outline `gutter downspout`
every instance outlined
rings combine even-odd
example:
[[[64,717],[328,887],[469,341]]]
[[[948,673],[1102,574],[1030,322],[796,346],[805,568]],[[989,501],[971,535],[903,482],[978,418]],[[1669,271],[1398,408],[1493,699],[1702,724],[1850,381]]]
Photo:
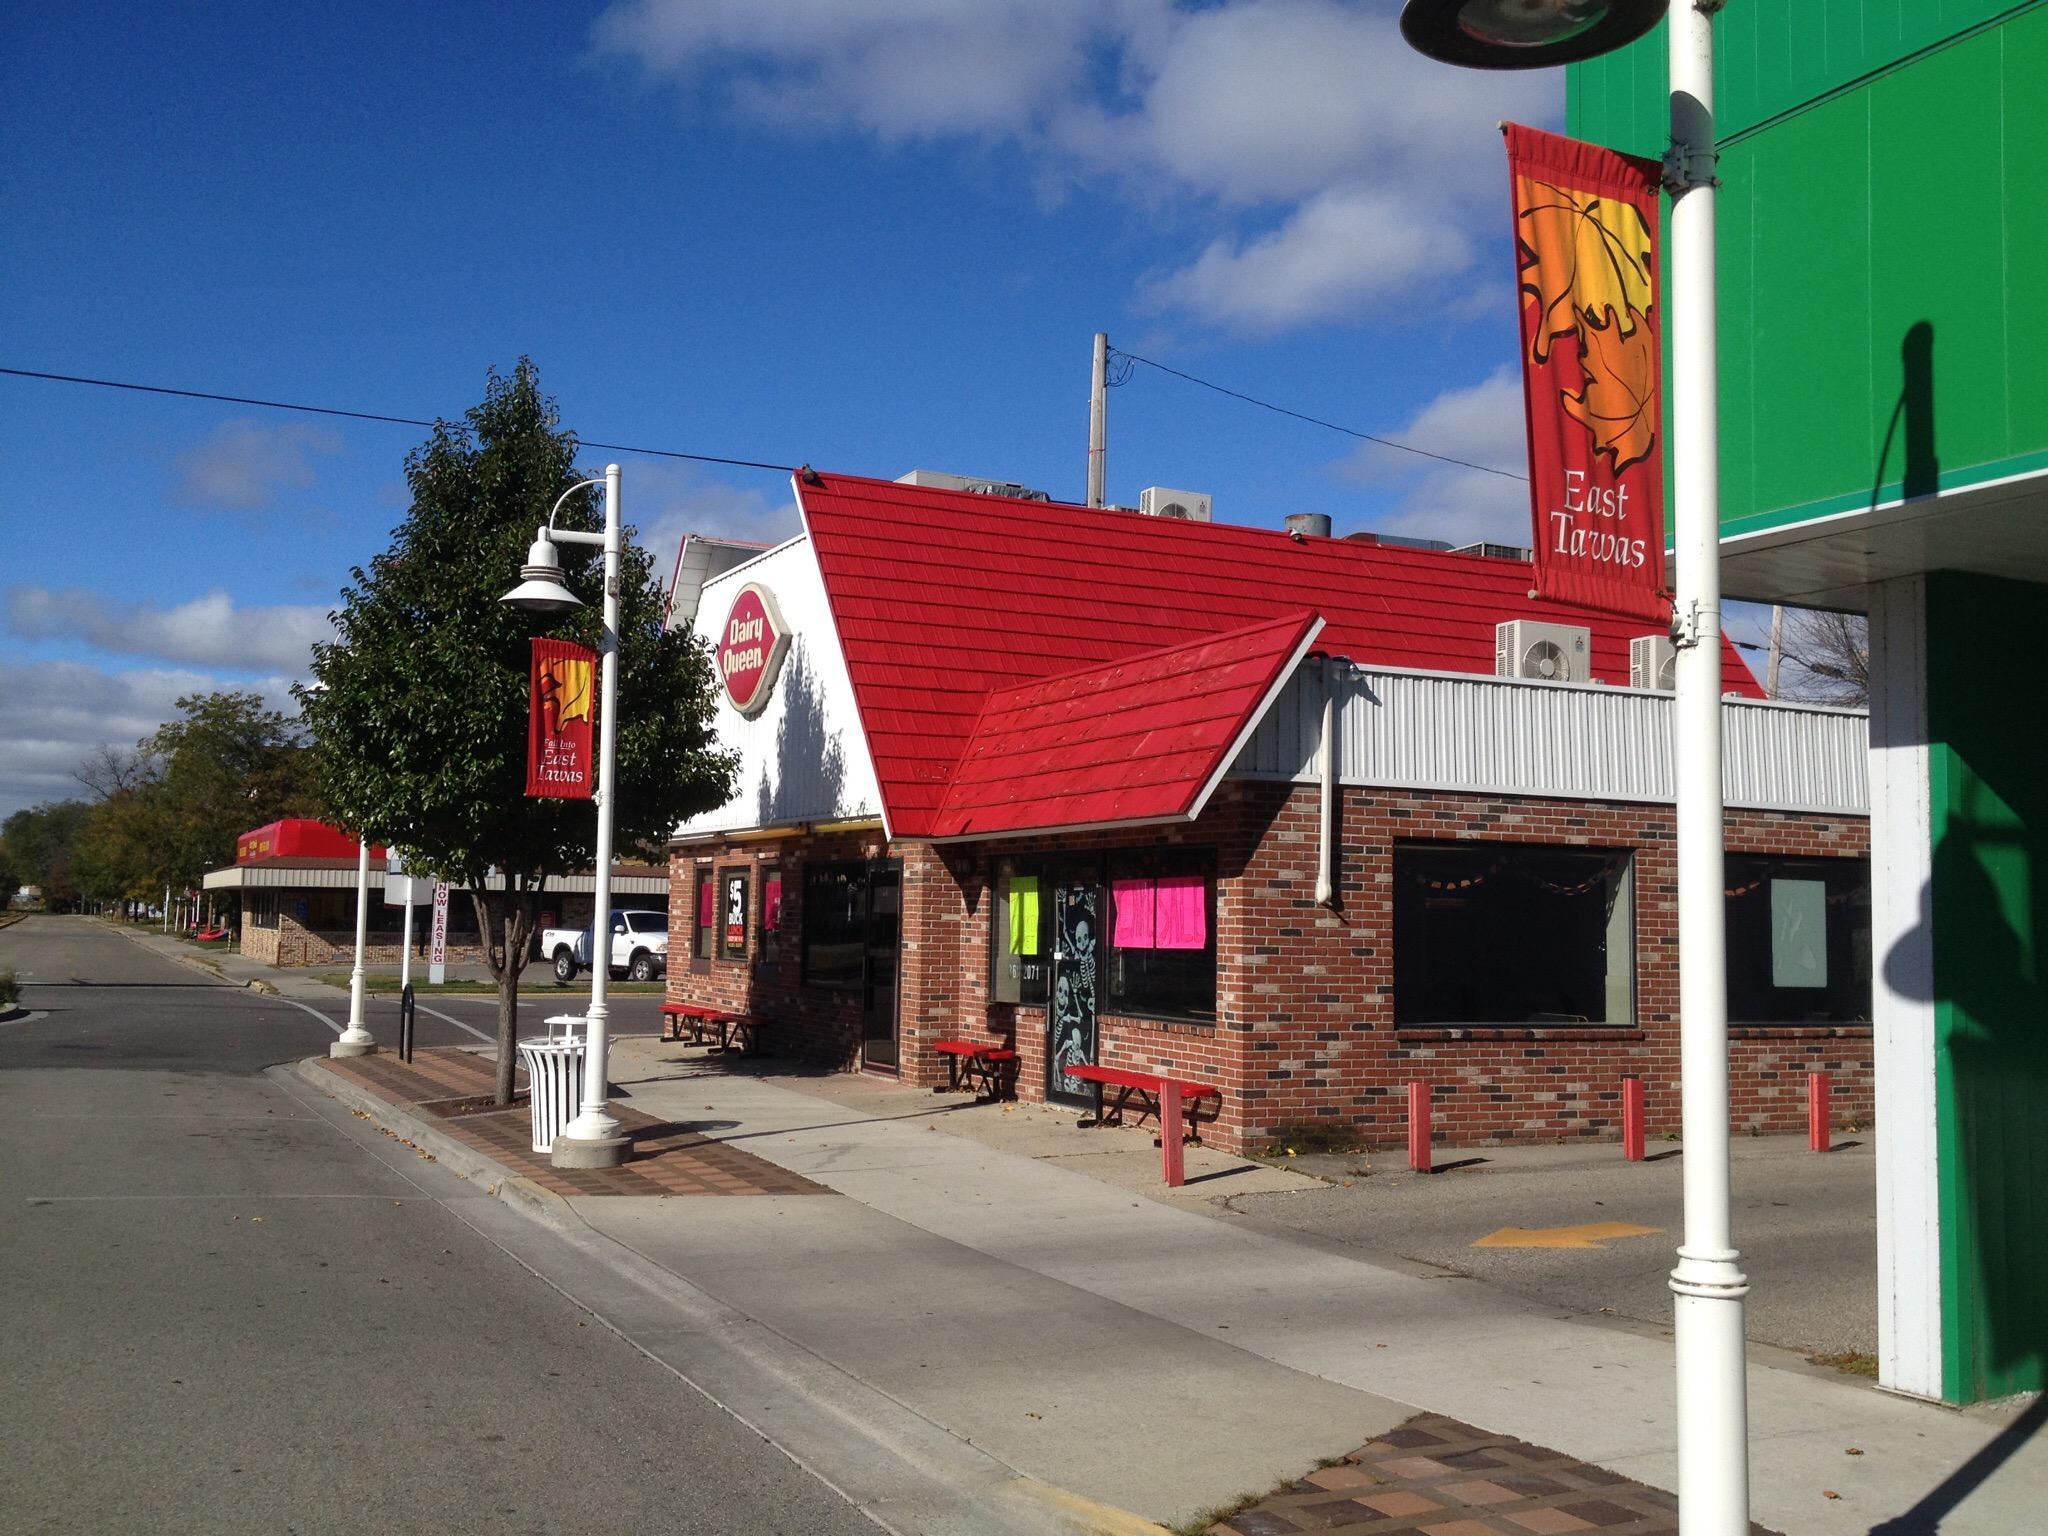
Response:
[[[1336,888],[1335,814],[1338,791],[1335,668],[1340,660],[1326,655],[1320,658],[1322,682],[1322,706],[1320,728],[1320,751],[1321,759],[1318,862],[1314,900],[1317,905],[1334,908]]]

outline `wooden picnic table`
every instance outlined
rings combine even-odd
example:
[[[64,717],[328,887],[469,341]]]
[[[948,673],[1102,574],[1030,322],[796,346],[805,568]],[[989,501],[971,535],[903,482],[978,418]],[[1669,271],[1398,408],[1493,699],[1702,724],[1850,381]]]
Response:
[[[949,1082],[942,1091],[959,1091],[963,1085],[979,1084],[982,1095],[992,1101],[1014,1096],[1015,1065],[1018,1059],[1017,1050],[994,1042],[980,1042],[963,1039],[946,1039],[933,1042],[932,1048],[948,1058]]]
[[[1096,1108],[1093,1118],[1079,1123],[1085,1127],[1122,1122],[1123,1112],[1134,1093],[1139,1099],[1139,1122],[1149,1113],[1159,1122],[1164,1182],[1173,1187],[1185,1183],[1183,1106],[1205,1098],[1216,1098],[1220,1112],[1221,1090],[1216,1086],[1143,1071],[1084,1063],[1062,1068],[1064,1075],[1091,1083]],[[1115,1103],[1104,1110],[1105,1087],[1115,1087],[1118,1091]],[[1184,1137],[1199,1143],[1198,1133]]]
[[[704,1043],[707,1028],[716,1035],[716,1048],[722,1051],[733,1050],[736,1041],[741,1054],[752,1054],[758,1046],[759,1021],[750,1015],[682,1002],[665,1002],[659,1006],[664,1019],[661,1039],[683,1043],[685,1028],[689,1030],[689,1043]]]

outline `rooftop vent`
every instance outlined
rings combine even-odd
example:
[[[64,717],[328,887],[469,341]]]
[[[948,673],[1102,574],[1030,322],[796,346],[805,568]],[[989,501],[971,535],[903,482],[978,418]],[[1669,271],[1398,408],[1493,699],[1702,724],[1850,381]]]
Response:
[[[1370,532],[1355,532],[1345,536],[1351,540],[1383,546],[1446,552],[1452,548],[1448,541],[1439,539],[1416,537]]]
[[[1533,552],[1530,548],[1489,542],[1478,542],[1454,547],[1451,552],[1462,554],[1517,561],[1527,563],[1533,559]]]
[[[915,469],[898,477],[896,483],[924,487],[1042,502],[1048,502],[1052,499],[1047,492],[1016,483],[922,469]]]
[[[1329,514],[1312,512],[1288,514],[1283,521],[1286,531],[1297,538],[1312,537],[1329,537],[1332,532],[1332,520]]]
[[[1141,491],[1139,509],[1142,515],[1190,521],[1207,522],[1212,521],[1213,495],[1159,487],[1148,487]]]

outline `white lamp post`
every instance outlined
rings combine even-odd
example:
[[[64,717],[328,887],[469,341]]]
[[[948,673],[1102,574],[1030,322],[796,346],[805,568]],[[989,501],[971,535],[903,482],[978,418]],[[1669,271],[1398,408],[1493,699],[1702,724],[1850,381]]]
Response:
[[[544,615],[565,613],[583,605],[563,584],[555,542],[602,546],[603,552],[603,597],[594,896],[591,936],[591,993],[587,1012],[583,1091],[579,1113],[556,1135],[550,1160],[558,1168],[612,1167],[625,1161],[628,1145],[622,1124],[607,1111],[608,993],[611,951],[609,886],[613,843],[617,680],[620,614],[621,492],[619,465],[610,464],[601,479],[605,489],[603,533],[595,534],[553,528],[554,518],[570,494],[601,482],[593,479],[580,482],[561,494],[531,548],[520,582],[502,601]]]
[[[330,1057],[353,1057],[374,1053],[377,1047],[364,1022],[366,985],[364,962],[368,915],[369,837],[358,831],[359,850],[354,959],[350,979],[350,1007],[348,1023],[342,1034],[330,1044]]]
[[[1675,1297],[1680,1526],[1683,1536],[1745,1536],[1750,1527],[1743,1305],[1749,1287],[1731,1239],[1721,726],[1721,684],[1712,19],[1724,0],[1681,0],[1669,5],[1670,133],[1665,182],[1671,196],[1666,307],[1672,395],[1673,526],[1676,557],[1676,806],[1684,1168],[1684,1236],[1670,1281]],[[1408,0],[1401,26],[1412,46],[1435,59],[1473,67],[1507,69],[1564,64],[1610,51],[1644,35],[1667,9],[1667,0]]]

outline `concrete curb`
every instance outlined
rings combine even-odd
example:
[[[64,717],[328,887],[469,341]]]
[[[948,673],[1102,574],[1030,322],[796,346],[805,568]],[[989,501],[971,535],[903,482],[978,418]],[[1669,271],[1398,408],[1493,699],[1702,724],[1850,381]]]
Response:
[[[436,1125],[307,1058],[274,1068],[434,1158],[443,1169],[473,1184],[489,1200],[461,1218],[562,1294],[737,1419],[895,1536],[1169,1536],[1167,1529],[1137,1515],[1024,1475],[826,1362],[739,1311],[717,1302],[650,1257],[587,1224],[568,1200],[438,1129]],[[786,1442],[789,1415],[801,1404],[829,1422],[860,1424],[903,1454],[923,1495],[905,1501],[847,1487],[844,1467],[820,1464],[816,1439],[803,1451]],[[493,1208],[539,1223],[609,1279],[576,1283],[507,1230],[481,1215]],[[724,1370],[705,1371],[711,1359],[678,1360],[671,1332],[679,1339],[699,1338],[723,1353]],[[795,1389],[798,1400],[766,1414],[748,1399]],[[687,1321],[679,1333],[664,1303],[680,1306]],[[903,1420],[884,1430],[875,1419],[893,1414]],[[830,1438],[850,1444],[858,1440],[839,1431]]]
[[[305,1058],[288,1068],[306,1085],[339,1102],[429,1154],[444,1167],[476,1183],[486,1193],[558,1230],[587,1227],[564,1197],[519,1174],[443,1130],[434,1121],[384,1099],[320,1063],[326,1058]]]

